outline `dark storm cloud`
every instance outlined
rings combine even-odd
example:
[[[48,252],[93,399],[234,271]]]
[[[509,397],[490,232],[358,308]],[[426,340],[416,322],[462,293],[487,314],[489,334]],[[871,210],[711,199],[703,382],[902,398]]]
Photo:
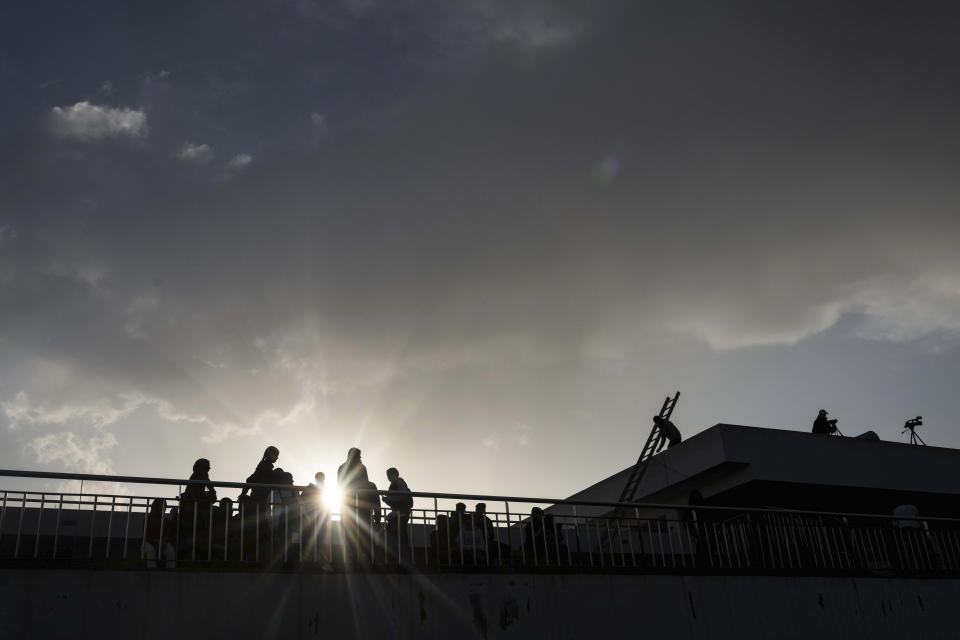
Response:
[[[159,46],[133,66],[105,62],[87,86],[97,88],[108,75],[118,92],[86,101],[79,113],[107,132],[111,113],[145,113],[148,140],[55,134],[40,124],[9,135],[0,162],[17,170],[4,182],[0,244],[4,410],[17,438],[44,461],[88,459],[74,450],[106,451],[138,441],[133,420],[169,432],[161,450],[198,433],[214,442],[247,432],[310,440],[322,433],[340,447],[369,429],[373,442],[400,441],[401,452],[423,465],[455,447],[523,448],[526,442],[555,457],[589,424],[583,387],[596,371],[626,367],[651,384],[639,353],[688,335],[716,350],[797,343],[850,317],[854,334],[888,342],[952,336],[960,327],[956,162],[960,136],[952,121],[957,111],[955,17],[940,11],[871,6],[867,11],[827,5],[686,8],[610,3],[585,15],[563,6],[478,3],[462,10],[410,3],[300,3],[227,11],[187,10],[149,35]],[[74,78],[53,97],[25,99],[37,124],[81,104]],[[180,161],[188,145],[207,145],[204,163]],[[38,57],[38,75],[51,75],[58,66]],[[241,174],[228,164],[245,155],[253,159]],[[507,465],[525,454],[501,451]],[[12,56],[19,74],[29,61]]]

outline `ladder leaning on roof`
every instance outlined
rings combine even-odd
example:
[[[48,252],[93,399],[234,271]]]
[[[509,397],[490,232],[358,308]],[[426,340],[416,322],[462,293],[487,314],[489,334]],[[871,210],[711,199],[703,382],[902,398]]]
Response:
[[[618,501],[622,503],[634,502],[637,498],[636,494],[646,470],[648,460],[662,450],[669,436],[665,432],[664,425],[669,422],[681,392],[677,391],[673,398],[667,396],[658,415],[654,419],[654,425],[643,448],[636,464],[632,469],[630,475]]]

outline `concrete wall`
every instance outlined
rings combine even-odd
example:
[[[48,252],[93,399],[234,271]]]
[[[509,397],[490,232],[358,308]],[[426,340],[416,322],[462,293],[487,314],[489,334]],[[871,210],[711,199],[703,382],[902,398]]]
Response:
[[[619,638],[629,637],[712,638],[892,638],[954,638],[960,634],[960,581],[869,579],[679,576],[554,575],[446,575],[209,573],[181,571],[116,571],[0,570],[0,637],[5,638],[217,638],[506,638]]]

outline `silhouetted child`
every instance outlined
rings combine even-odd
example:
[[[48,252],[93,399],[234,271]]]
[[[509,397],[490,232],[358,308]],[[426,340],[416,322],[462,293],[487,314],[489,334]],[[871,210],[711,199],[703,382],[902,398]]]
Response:
[[[408,545],[409,539],[407,530],[413,504],[413,499],[410,491],[405,481],[400,475],[396,468],[391,467],[385,472],[390,483],[388,491],[402,494],[400,495],[385,495],[382,500],[392,509],[386,518],[386,535],[388,548],[392,556],[402,557],[403,551]]]

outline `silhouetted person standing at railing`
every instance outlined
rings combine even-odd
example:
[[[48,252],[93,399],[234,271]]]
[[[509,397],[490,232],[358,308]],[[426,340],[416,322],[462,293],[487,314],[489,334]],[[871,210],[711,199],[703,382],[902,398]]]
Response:
[[[239,498],[241,505],[241,518],[248,534],[246,538],[252,548],[248,550],[244,548],[244,557],[260,558],[267,550],[266,546],[272,538],[271,521],[269,517],[269,502],[271,494],[271,489],[263,487],[244,487]],[[279,457],[279,450],[274,446],[268,446],[265,450],[261,460],[257,465],[255,471],[246,479],[246,483],[267,484],[279,484],[279,475],[273,468]]]
[[[386,538],[389,552],[393,556],[402,558],[402,549],[406,547],[409,539],[407,530],[413,504],[413,499],[407,484],[396,468],[391,467],[387,470],[386,474],[390,484],[388,490],[392,492],[398,492],[403,495],[387,495],[383,497],[383,502],[392,509],[386,519]]]
[[[306,486],[301,493],[301,507],[303,511],[303,524],[302,543],[304,547],[304,558],[319,559],[321,541],[324,531],[327,518],[327,512],[324,502],[325,476],[324,472],[316,472],[315,477],[315,482]]]
[[[475,526],[482,530],[487,546],[488,551],[493,555],[497,550],[497,545],[499,545],[499,539],[492,520],[486,514],[486,509],[487,505],[484,503],[476,503],[473,517],[475,522]]]
[[[553,565],[565,564],[568,560],[567,555],[568,555],[565,537],[563,534],[562,524],[556,523],[554,514],[548,514],[544,516],[544,529],[547,540],[547,554],[546,559],[548,564]]]
[[[279,479],[278,475],[274,470],[274,465],[277,461],[279,457],[279,450],[274,446],[268,446],[265,451],[253,474],[246,479],[246,483],[271,484],[277,484]],[[249,490],[249,500],[255,502],[268,502],[271,490],[266,488],[258,487],[251,488],[245,487],[241,493],[241,500],[245,499]]]
[[[216,491],[214,487],[196,482],[188,482],[183,493],[184,498],[208,503],[216,502],[217,498]],[[209,473],[211,465],[208,459],[201,458],[196,460],[193,466],[193,472],[188,480],[192,481],[210,481]]]
[[[430,532],[429,541],[431,551],[430,555],[431,561],[435,560],[440,564],[450,564],[455,554],[459,562],[459,554],[453,552],[454,544],[449,525],[449,516],[442,514],[436,515],[436,526],[434,530]]]
[[[357,508],[356,517],[358,525],[359,542],[358,547],[360,556],[364,561],[374,559],[373,553],[382,516],[380,500],[376,484],[368,480],[365,485],[357,489]]]
[[[464,506],[462,513],[459,509],[462,503],[458,505],[457,517],[459,522],[456,540],[462,553],[463,563],[468,564],[481,564],[486,562],[487,556],[487,540],[482,521],[476,517],[476,513],[467,513]]]
[[[523,543],[525,551],[525,560],[527,563],[544,564],[546,557],[546,545],[544,523],[544,512],[542,508],[535,507],[531,509],[531,514],[523,528]]]
[[[307,503],[319,505],[322,501],[325,482],[325,475],[322,471],[315,474],[315,482],[307,485],[300,494],[304,502],[306,508]]]
[[[831,420],[827,418],[827,411],[820,409],[812,427],[812,433],[816,434],[829,435],[837,432],[836,419]]]
[[[467,521],[468,516],[465,503],[460,502],[455,504],[455,511],[449,515],[449,525],[451,537],[452,540],[457,540],[462,528],[468,526]]]
[[[180,538],[181,547],[203,546],[208,535],[212,506],[217,497],[215,488],[202,483],[210,481],[209,474],[211,467],[209,459],[201,458],[195,461],[192,473],[187,484],[184,491],[181,495],[179,511],[181,515],[179,520]]]
[[[143,552],[148,568],[156,568],[157,560],[166,561],[167,568],[174,568],[176,564],[176,551],[171,541],[175,535],[173,520],[165,516],[166,504],[163,499],[158,498],[153,500],[146,522],[143,548]]]
[[[293,474],[278,468],[274,472],[277,478],[276,483],[282,486],[273,491],[271,503],[273,507],[273,528],[280,551],[278,559],[283,557],[284,550],[299,543],[299,534],[300,500],[298,492],[294,488]]]
[[[362,462],[360,448],[351,448],[348,452],[346,461],[338,468],[337,477],[338,490],[341,495],[341,524],[345,547],[345,557],[348,562],[353,560],[359,552],[358,544],[360,540],[360,523],[358,519],[358,491],[366,489],[369,482],[366,468]]]
[[[213,520],[213,551],[215,560],[221,558],[225,559],[229,557],[226,553],[229,547],[238,548],[239,540],[237,525],[233,520],[233,501],[228,498],[222,498],[214,509]]]

